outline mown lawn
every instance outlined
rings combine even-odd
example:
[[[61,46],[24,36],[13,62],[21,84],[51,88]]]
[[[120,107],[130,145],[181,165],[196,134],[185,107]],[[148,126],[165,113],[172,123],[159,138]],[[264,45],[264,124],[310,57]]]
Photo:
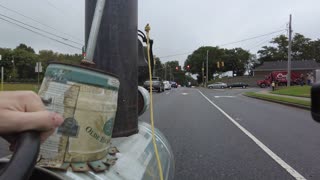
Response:
[[[3,87],[4,91],[14,91],[27,90],[37,92],[38,90],[38,85],[36,84],[32,84],[16,83],[13,84],[9,83],[5,83]]]
[[[286,97],[272,96],[274,95],[263,94],[251,92],[248,92],[244,94],[250,97],[253,97],[265,100],[267,100],[279,102],[289,103],[298,105],[303,106],[310,107],[310,101],[308,101],[292,98]]]
[[[301,97],[310,97],[311,87],[312,86],[291,86],[293,87],[288,87],[274,91],[275,92],[271,92],[271,93],[276,94],[285,95]]]

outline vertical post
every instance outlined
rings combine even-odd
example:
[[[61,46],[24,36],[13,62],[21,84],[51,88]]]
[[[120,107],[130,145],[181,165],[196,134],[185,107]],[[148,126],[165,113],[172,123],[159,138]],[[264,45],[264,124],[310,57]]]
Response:
[[[287,86],[289,87],[291,83],[291,56],[292,52],[291,54],[292,40],[292,16],[290,13],[289,26],[289,39],[288,54],[288,60],[287,75]]]
[[[173,81],[172,76],[172,71],[171,66],[169,66],[170,70],[169,68],[170,72],[170,81]]]
[[[96,6],[95,9],[90,32],[87,44],[86,55],[86,60],[92,62],[93,60],[94,55],[98,37],[100,28],[105,5],[105,0],[97,0]]]
[[[137,107],[138,97],[138,45],[137,36],[138,28],[138,0],[107,0],[105,3],[104,9],[101,21],[100,29],[94,54],[94,63],[96,64],[96,68],[116,75],[119,79],[120,83],[116,116],[112,136],[115,137],[126,137],[138,132],[138,111]],[[85,0],[85,42],[88,42],[90,32],[93,18],[96,8],[97,0]]]
[[[202,79],[203,87],[205,87],[204,74],[204,61],[202,64]]]
[[[206,67],[206,87],[208,84],[208,79],[209,75],[208,70],[208,62],[209,54],[209,50],[207,50],[207,54]]]
[[[165,80],[167,80],[167,64],[165,64]]]
[[[153,68],[153,72],[152,76],[155,77],[156,73],[155,72],[156,61],[156,57],[154,55],[153,60],[153,64],[154,64]]]
[[[40,62],[37,63],[38,79],[38,89],[40,89],[40,73],[39,75],[40,71]]]

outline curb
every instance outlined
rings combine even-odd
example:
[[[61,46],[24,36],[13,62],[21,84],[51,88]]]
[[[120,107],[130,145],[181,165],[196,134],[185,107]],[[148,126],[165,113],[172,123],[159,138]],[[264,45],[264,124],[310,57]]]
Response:
[[[252,96],[244,94],[241,94],[247,97],[258,99],[262,100],[276,103],[289,106],[298,108],[306,110],[310,110],[311,108],[312,107],[300,105],[292,103],[280,101],[267,99],[265,98]]]

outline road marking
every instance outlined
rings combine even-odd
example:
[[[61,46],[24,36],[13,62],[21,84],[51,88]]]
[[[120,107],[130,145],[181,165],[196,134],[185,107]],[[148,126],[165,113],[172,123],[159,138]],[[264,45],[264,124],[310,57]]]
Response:
[[[182,95],[188,95],[188,93],[182,93]]]
[[[224,115],[235,125],[252,140],[266,153],[281,166],[291,175],[296,179],[299,180],[306,180],[306,178],[304,177],[298,172],[294,169],[288,164],[284,161],[277,155],[273,152],[265,145],[247,130],[243,127],[230,116],[218,106],[214,103],[199,90],[198,90],[201,95],[210,103],[216,108]]]
[[[234,98],[236,96],[213,96],[216,98]]]
[[[167,92],[166,95],[170,94],[170,92]]]

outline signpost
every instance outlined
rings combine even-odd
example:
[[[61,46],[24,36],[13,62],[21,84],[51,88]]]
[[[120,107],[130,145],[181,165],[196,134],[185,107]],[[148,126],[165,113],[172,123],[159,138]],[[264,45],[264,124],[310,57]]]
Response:
[[[36,63],[35,72],[38,73],[38,87],[40,90],[40,74],[42,71],[42,67],[41,62],[38,62]]]

